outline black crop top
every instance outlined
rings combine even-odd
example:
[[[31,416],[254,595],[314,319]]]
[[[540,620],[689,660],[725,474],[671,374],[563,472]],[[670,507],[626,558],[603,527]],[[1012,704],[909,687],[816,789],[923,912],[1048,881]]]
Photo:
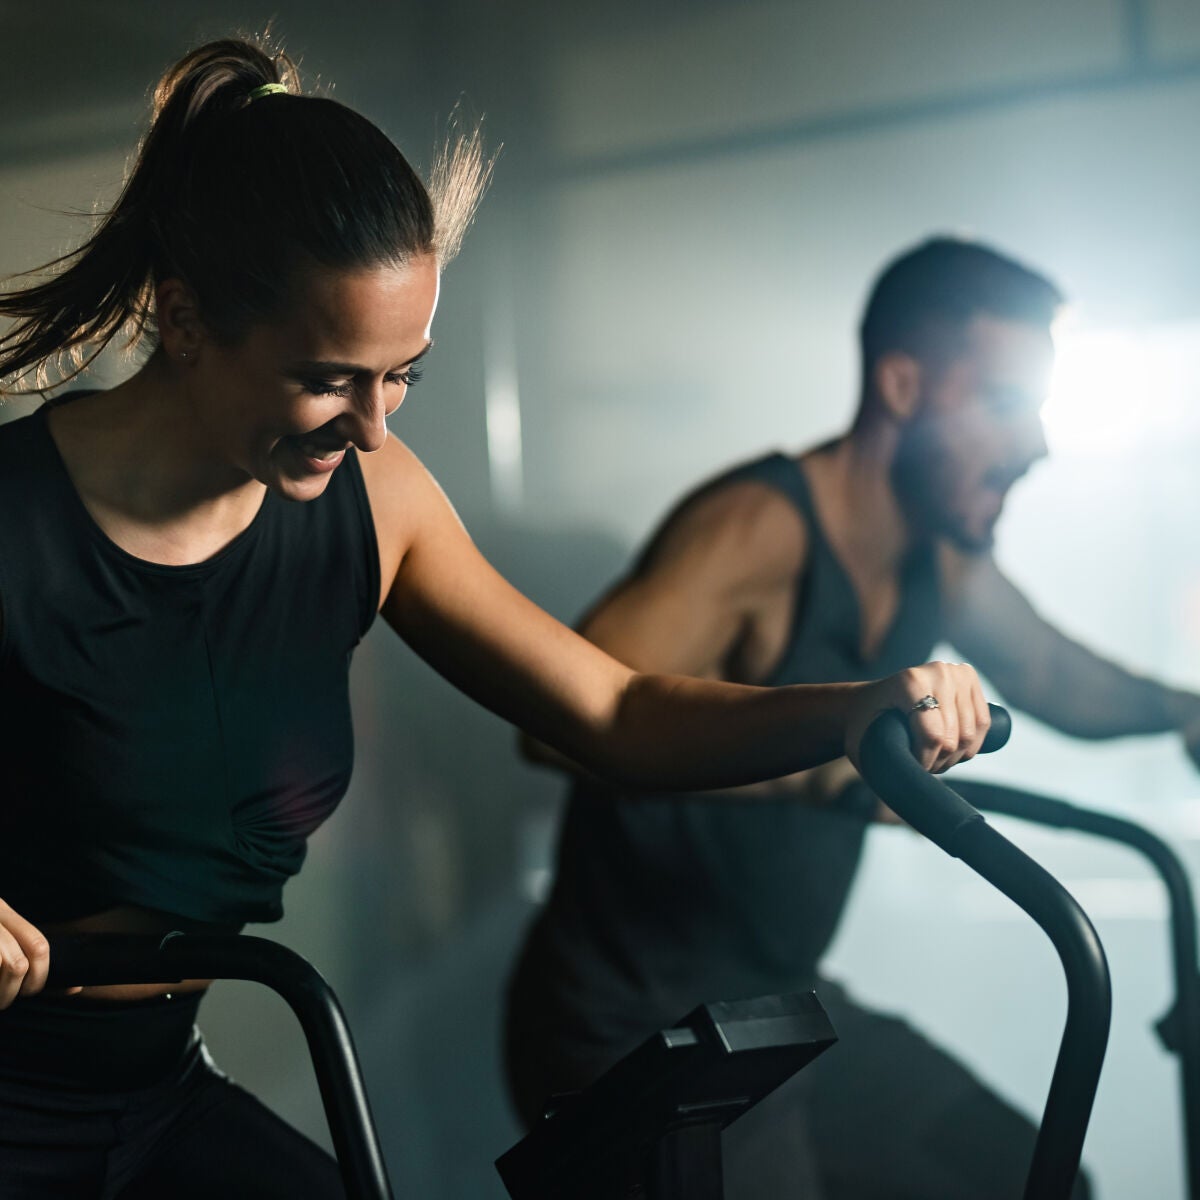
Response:
[[[110,541],[83,506],[50,434],[44,409],[0,427],[0,748],[0,897],[34,922],[68,919],[119,904],[139,905],[206,922],[234,924],[280,918],[282,884],[302,865],[307,836],[330,814],[348,787],[353,751],[347,677],[351,653],[375,617],[380,584],[377,545],[360,465],[350,449],[321,498],[293,503],[268,492],[251,526],[213,557],[197,565],[166,566],[137,559]]]

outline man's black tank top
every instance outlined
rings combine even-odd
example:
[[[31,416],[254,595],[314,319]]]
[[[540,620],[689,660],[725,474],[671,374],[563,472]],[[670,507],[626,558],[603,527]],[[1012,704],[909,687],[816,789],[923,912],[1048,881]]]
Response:
[[[76,917],[117,904],[139,905],[206,922],[237,924],[280,917],[282,883],[302,865],[306,838],[337,804],[349,783],[353,749],[348,691],[349,656],[375,616],[380,585],[374,527],[357,457],[349,450],[320,498],[292,503],[269,492],[251,525],[216,555],[194,566],[166,566],[137,559],[114,544],[88,514],[54,445],[44,409],[0,427],[0,594],[4,634],[0,649],[0,743],[3,747],[2,826],[7,849],[0,864],[0,897],[34,922]]]
[[[861,853],[865,827],[861,820],[789,799],[736,802],[703,795],[634,796],[591,781],[575,784],[560,837],[555,885],[526,950],[518,989],[546,989],[539,1000],[556,1012],[554,1018],[589,1039],[622,1044],[682,1015],[697,1003],[772,993],[811,985],[837,926]],[[823,534],[803,471],[794,459],[776,453],[734,470],[702,491],[751,479],[785,494],[806,523],[809,547],[785,648],[767,685],[874,679],[927,660],[940,628],[939,594],[932,546],[912,553],[902,569],[901,596],[894,621],[874,659],[862,658],[860,609],[852,584]]]

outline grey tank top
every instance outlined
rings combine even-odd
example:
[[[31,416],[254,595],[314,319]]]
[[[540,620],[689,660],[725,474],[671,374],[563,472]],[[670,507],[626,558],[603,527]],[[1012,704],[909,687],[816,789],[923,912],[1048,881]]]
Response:
[[[709,795],[634,796],[590,781],[574,785],[560,838],[555,886],[526,947],[522,971],[562,1022],[593,1040],[624,1043],[677,1018],[699,1003],[809,987],[837,926],[859,861],[866,827],[861,819],[789,799],[726,803]],[[861,657],[860,609],[854,588],[822,532],[804,474],[794,458],[774,454],[738,468],[702,487],[701,492],[752,479],[779,490],[793,503],[807,527],[809,546],[785,649],[766,683],[773,686],[876,678],[927,660],[941,625],[934,547],[920,547],[905,562],[897,614],[874,658]]]

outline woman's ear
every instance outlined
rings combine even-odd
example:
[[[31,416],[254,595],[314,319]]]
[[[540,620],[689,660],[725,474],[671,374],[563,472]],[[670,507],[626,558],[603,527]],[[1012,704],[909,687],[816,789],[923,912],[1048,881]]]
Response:
[[[204,330],[194,292],[187,284],[177,278],[169,278],[158,285],[155,292],[157,324],[160,344],[169,359],[186,363],[195,359],[204,340]]]
[[[922,365],[913,355],[893,350],[877,359],[873,371],[873,382],[880,405],[894,419],[904,424],[915,415],[921,398]]]

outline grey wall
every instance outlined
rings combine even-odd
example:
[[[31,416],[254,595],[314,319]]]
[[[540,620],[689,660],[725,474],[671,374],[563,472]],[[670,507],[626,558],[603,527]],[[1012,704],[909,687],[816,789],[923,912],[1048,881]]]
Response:
[[[1101,368],[1054,409],[1054,457],[1018,489],[1001,529],[998,556],[1049,617],[1139,667],[1200,687],[1200,552],[1191,497],[1200,438],[1194,382],[1200,354],[1200,253],[1194,214],[1200,171],[1191,144],[1200,110],[1200,8],[1189,0],[942,2],[583,4],[310,5],[60,3],[52,13],[0,2],[7,82],[0,94],[0,273],[34,265],[68,242],[79,226],[42,208],[90,208],[94,194],[111,190],[136,139],[146,86],[193,38],[274,21],[307,68],[382,123],[419,162],[460,95],[504,147],[491,194],[460,260],[448,270],[429,374],[394,422],[434,470],[497,565],[555,613],[572,618],[680,490],[725,463],[770,445],[797,447],[844,425],[855,393],[852,329],[871,274],[894,251],[934,230],[969,230],[1046,268],[1077,298],[1075,352]],[[314,957],[342,991],[365,1051],[396,1181],[431,1197],[500,1195],[487,1164],[515,1132],[502,1104],[494,1056],[497,990],[552,828],[557,785],[514,762],[508,732],[440,684],[383,630],[374,631],[355,665],[360,765],[344,809],[314,840],[306,873],[288,888],[289,917],[273,933]],[[1031,1110],[1041,1107],[1062,1015],[1062,993],[1050,953],[979,886],[903,830],[878,830],[831,965],[863,996],[907,1013],[953,1046],[1007,1095]],[[1172,1068],[1146,1029],[1167,999],[1161,900],[1138,864],[1075,839],[1037,835],[1011,830],[1072,886],[1097,921],[1117,978],[1114,1035],[1088,1150],[1101,1197],[1182,1196]],[[974,770],[1143,815],[1197,859],[1199,784],[1170,738],[1081,748],[1025,721],[1005,755]],[[285,1014],[249,989],[228,985],[206,1004],[215,1052],[287,1115],[321,1136],[318,1106]]]

